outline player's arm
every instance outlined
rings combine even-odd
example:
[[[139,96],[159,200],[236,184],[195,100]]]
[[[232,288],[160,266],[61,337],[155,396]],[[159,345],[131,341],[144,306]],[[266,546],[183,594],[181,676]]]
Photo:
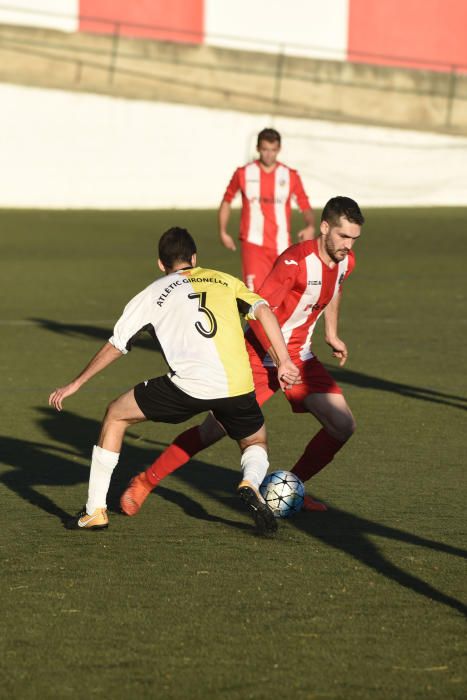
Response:
[[[228,185],[219,209],[218,216],[219,236],[222,244],[228,249],[234,251],[236,250],[235,242],[228,232],[227,229],[231,211],[231,203],[240,188],[240,184],[239,169],[237,169],[233,175]]]
[[[118,358],[122,357],[122,353],[108,341],[95,355],[77,377],[68,384],[62,387],[56,389],[50,394],[48,403],[61,412],[63,400],[75,393],[90,379]]]
[[[303,210],[302,213],[305,223],[305,227],[297,233],[297,237],[299,242],[304,242],[302,241],[313,239],[315,231],[315,219],[313,210],[310,208]]]
[[[346,345],[338,336],[338,328],[339,310],[341,298],[341,293],[337,293],[333,298],[324,311],[325,337],[326,343],[331,347],[333,356],[339,359],[339,366],[343,366],[347,360],[348,352]]]
[[[236,291],[237,305],[244,314],[246,310],[245,318],[260,328],[265,338],[265,346],[273,349],[281,389],[289,389],[292,385],[300,382],[300,374],[298,369],[291,360],[288,351],[280,326],[267,301],[262,297],[248,289],[244,283],[236,278]]]
[[[313,239],[315,231],[315,220],[314,213],[300,177],[296,171],[295,173],[295,180],[293,189],[293,193],[304,218],[305,227],[297,233],[297,238],[299,242],[307,240]]]
[[[295,384],[300,383],[300,374],[298,369],[291,360],[278,322],[274,314],[266,303],[260,303],[255,306],[254,313],[256,319],[261,325],[268,339],[274,354],[274,360],[277,368],[278,378],[282,389],[288,389]]]
[[[151,300],[151,291],[149,286],[133,298],[126,306],[121,316],[114,327],[112,336],[90,361],[78,376],[68,384],[53,391],[49,397],[49,405],[54,406],[58,411],[62,410],[62,404],[64,399],[78,391],[82,385],[117,359],[128,352],[132,339],[150,322]]]
[[[292,253],[293,247],[288,249],[278,257],[271,271],[264,281],[258,293],[261,297],[265,299],[273,310],[279,307],[290,292],[295,283],[299,268],[299,264]],[[249,325],[264,349],[269,352],[270,346],[267,335],[260,324],[255,321],[250,321]],[[277,363],[277,359],[273,356],[273,360]]]
[[[230,217],[231,207],[230,202],[223,200],[220,206],[218,214],[219,234],[220,240],[223,245],[229,250],[236,251],[236,245],[234,240],[227,231],[228,222]]]

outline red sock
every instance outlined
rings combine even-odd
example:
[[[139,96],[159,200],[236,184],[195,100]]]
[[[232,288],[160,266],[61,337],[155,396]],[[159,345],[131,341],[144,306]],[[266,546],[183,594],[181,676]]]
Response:
[[[145,472],[147,479],[154,487],[166,476],[171,473],[184,464],[193,456],[204,448],[200,435],[198,425],[187,430],[176,438],[172,444],[163,452]]]
[[[306,447],[304,452],[291,471],[295,474],[304,482],[317,473],[331,462],[337,452],[345,443],[334,438],[325,431],[325,429],[321,429],[312,439]]]

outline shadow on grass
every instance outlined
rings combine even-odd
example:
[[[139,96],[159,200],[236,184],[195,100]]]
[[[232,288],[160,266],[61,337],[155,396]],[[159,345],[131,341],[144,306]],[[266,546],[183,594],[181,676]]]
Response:
[[[336,508],[330,508],[326,513],[300,513],[290,520],[288,524],[331,547],[344,552],[359,562],[383,576],[416,593],[443,604],[467,616],[467,606],[461,601],[438,590],[420,578],[405,571],[387,559],[368,537],[373,536],[428,549],[448,555],[467,559],[467,550],[413,534],[409,532],[377,523]],[[176,472],[177,477],[204,494],[212,495],[213,480],[207,477],[203,469],[198,469],[192,461],[192,468],[188,465]],[[222,469],[232,473],[232,484],[238,479],[238,472]],[[215,479],[216,490],[220,487]]]
[[[350,370],[328,365],[325,365],[327,369],[334,377],[337,381],[361,388],[370,389],[398,394],[408,398],[416,399],[449,406],[463,410],[467,410],[467,398],[458,395],[441,392],[422,387],[390,381]]]
[[[0,481],[9,489],[31,504],[58,518],[64,524],[71,516],[49,497],[40,492],[36,487],[45,486],[73,486],[83,483],[83,502],[77,504],[76,511],[86,499],[90,457],[100,429],[100,423],[66,411],[59,414],[47,408],[40,408],[39,425],[57,445],[25,441],[0,436],[0,452],[4,463],[15,468],[0,475]],[[108,495],[109,510],[120,513],[119,500],[131,477],[152,462],[162,450],[154,451],[153,445],[157,444],[164,448],[167,444],[152,440],[148,447],[125,443],[118,466],[113,475]],[[242,510],[234,495],[239,473],[229,472],[198,460],[192,462],[191,467],[203,473],[204,491],[209,494],[209,484],[214,481],[221,496],[214,498],[231,506],[235,510]],[[160,486],[156,494],[177,505],[190,517],[223,524],[243,530],[252,531],[251,525],[211,514],[198,502],[179,492]],[[130,429],[127,435],[135,437]],[[88,462],[84,467],[82,460]]]
[[[14,493],[39,508],[64,521],[70,516],[48,496],[37,491],[37,486],[69,486],[88,483],[89,467],[78,463],[84,459],[88,460],[99,429],[97,421],[80,417],[65,411],[59,414],[41,407],[39,421],[41,428],[60,446],[22,441],[6,437],[0,438],[0,446],[4,462],[15,468],[1,476],[1,481]],[[326,514],[299,514],[289,523],[299,530],[333,548],[342,551],[375,572],[416,593],[467,615],[467,608],[461,601],[438,590],[422,579],[405,571],[387,559],[369,537],[374,536],[429,549],[452,556],[467,557],[467,551],[398,529],[386,526],[338,509],[330,508]],[[239,510],[240,506],[233,494],[239,479],[239,470],[219,468],[194,459],[189,465],[178,471],[175,477],[211,500],[220,502],[233,510]],[[152,447],[126,444],[109,490],[109,505],[117,510],[119,497],[132,475],[151,463],[157,455]],[[252,533],[252,527],[248,524],[210,514],[201,503],[184,494],[160,484],[152,497],[161,497],[179,506],[191,517],[224,524]],[[239,460],[232,445],[232,460]],[[83,487],[83,502],[86,491]]]
[[[62,509],[50,498],[39,492],[36,487],[41,486],[71,486],[81,483],[86,483],[89,477],[89,468],[82,465],[80,461],[89,451],[89,445],[94,444],[98,430],[96,421],[85,419],[63,411],[63,421],[57,421],[48,409],[40,409],[43,416],[38,422],[52,439],[62,444],[54,446],[49,443],[30,442],[9,437],[0,436],[0,446],[3,462],[15,468],[1,475],[0,480],[11,490],[33,505],[64,521],[71,516]],[[67,443],[72,447],[64,447],[63,442]]]
[[[40,327],[49,331],[63,335],[73,337],[83,337],[96,339],[104,343],[111,337],[113,328],[109,323],[109,327],[103,327],[79,323],[64,323],[42,318],[32,318],[28,320],[35,323]],[[161,347],[155,335],[148,329],[144,329],[132,340],[132,346],[153,351],[161,352]]]
[[[163,486],[159,485],[153,496],[160,496],[166,500],[173,503],[182,509],[188,516],[214,523],[221,523],[228,526],[234,527],[252,535],[256,535],[250,524],[231,520],[215,515],[209,514],[200,502],[198,502],[186,495]],[[192,462],[193,469],[204,468],[208,467],[209,471],[217,470],[213,477],[216,482],[217,488],[221,487],[219,481],[220,471],[224,472],[224,489],[229,493],[233,494],[238,481],[238,473],[236,473],[233,484],[230,479],[226,479],[226,470],[220,470],[210,465],[200,462],[196,464]],[[241,506],[234,495],[224,497],[217,495],[215,499],[236,511],[241,511]],[[209,490],[203,490],[203,493],[209,493]],[[212,498],[213,494],[209,494]]]
[[[455,547],[410,533],[399,529],[386,526],[338,509],[331,508],[325,513],[306,514],[301,512],[292,522],[295,527],[335,549],[345,552],[369,568],[404,587],[430,599],[448,606],[467,616],[467,606],[461,601],[438,590],[422,579],[405,571],[384,557],[379,548],[367,536],[375,536],[432,550],[453,556],[467,558],[467,550]]]
[[[397,394],[405,397],[449,406],[463,410],[467,410],[467,397],[437,391],[424,387],[396,382],[365,374],[347,369],[343,369],[325,364],[327,368],[337,381],[361,388],[372,389]],[[32,318],[28,320],[35,322],[41,327],[52,332],[76,337],[83,336],[96,339],[105,342],[111,336],[112,328],[104,328],[90,325],[63,323],[47,319],[37,318]],[[147,330],[148,335],[143,335],[143,331],[134,341],[135,346],[143,349],[162,352],[157,339]]]

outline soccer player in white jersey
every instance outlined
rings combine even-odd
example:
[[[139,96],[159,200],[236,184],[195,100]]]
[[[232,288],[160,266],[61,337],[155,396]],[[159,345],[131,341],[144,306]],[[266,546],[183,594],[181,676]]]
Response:
[[[61,411],[64,399],[78,391],[90,378],[127,352],[135,335],[149,326],[154,330],[170,369],[167,375],[144,381],[108,405],[97,446],[93,450],[86,507],[66,524],[71,529],[96,530],[108,527],[106,499],[112,473],[118,462],[125,430],[133,424],[148,420],[171,423],[180,423],[199,413],[211,411],[216,421],[240,446],[243,477],[238,489],[239,496],[250,510],[260,534],[272,534],[277,528],[274,516],[259,494],[258,488],[268,469],[266,434],[263,415],[256,401],[251,370],[245,346],[238,310],[242,311],[247,319],[256,319],[262,326],[276,352],[278,377],[283,389],[290,388],[299,378],[299,372],[291,361],[277,321],[265,300],[249,290],[239,279],[217,271],[196,266],[196,244],[187,230],[176,227],[165,232],[159,242],[159,268],[168,275],[153,282],[128,303],[116,325],[112,336],[73,381],[49,394],[49,404]]]
[[[294,413],[310,412],[323,426],[309,441],[300,457],[291,469],[302,481],[307,481],[329,463],[355,430],[355,420],[340,388],[312,351],[312,335],[318,319],[324,313],[325,338],[341,367],[345,364],[348,354],[347,347],[338,334],[338,319],[342,285],[354,268],[353,245],[359,237],[364,218],[357,203],[348,197],[337,196],[327,202],[322,213],[319,237],[293,245],[280,256],[259,292],[269,303],[281,327],[291,359],[300,370],[301,381],[284,391]],[[201,450],[222,438],[226,434],[213,415],[209,415],[202,425],[191,428],[180,435],[147,470],[134,478],[121,501],[123,510],[129,515],[135,515],[149,493],[163,478],[181,466]],[[273,368],[278,359],[268,339],[256,321],[250,321],[245,336],[258,402],[261,406],[280,388]],[[306,495],[304,505],[305,510],[327,510],[326,505]]]
[[[306,226],[297,235],[299,241],[312,239],[314,234],[314,215],[298,172],[277,160],[281,146],[281,136],[275,129],[267,128],[258,133],[257,146],[259,158],[254,161],[236,169],[225,192],[219,211],[219,233],[222,244],[228,249],[234,251],[236,247],[234,240],[227,231],[231,208],[231,203],[239,190],[241,192],[242,207],[239,239],[241,243],[242,275],[245,283],[251,289],[257,291],[272,267],[278,255],[291,245],[290,227],[291,221],[291,200],[294,198],[302,212]]]

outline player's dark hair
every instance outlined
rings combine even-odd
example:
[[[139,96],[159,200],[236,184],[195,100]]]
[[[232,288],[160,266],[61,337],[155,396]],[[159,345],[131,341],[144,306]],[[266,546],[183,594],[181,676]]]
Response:
[[[259,132],[257,139],[257,147],[259,147],[261,141],[266,141],[272,143],[277,142],[281,145],[281,137],[278,131],[272,128],[266,128]]]
[[[354,223],[359,225],[363,225],[365,219],[357,203],[351,198],[343,196],[337,196],[330,199],[326,204],[321,215],[321,221],[326,221],[330,226],[334,226],[338,224],[341,217],[346,218],[349,222]]]
[[[195,242],[191,235],[186,229],[178,227],[172,227],[165,232],[160,238],[158,248],[159,258],[164,268],[171,270],[176,264],[183,263],[191,264],[191,258],[197,251]]]

